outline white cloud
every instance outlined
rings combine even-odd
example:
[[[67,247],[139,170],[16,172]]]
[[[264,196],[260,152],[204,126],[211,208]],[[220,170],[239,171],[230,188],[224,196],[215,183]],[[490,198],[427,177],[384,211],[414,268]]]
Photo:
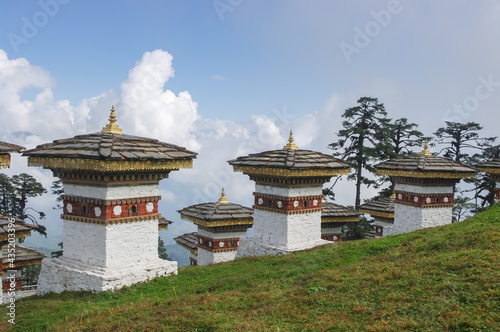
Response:
[[[133,69],[129,71],[129,76],[121,86],[121,99],[118,106],[120,113],[120,118],[124,132],[129,132],[139,135],[158,138],[158,139],[185,146],[190,149],[197,150],[199,145],[192,130],[194,122],[200,118],[197,109],[197,103],[193,101],[189,92],[185,91],[176,96],[171,90],[164,90],[165,83],[175,75],[172,66],[172,57],[168,52],[161,50],[156,50],[152,52],[146,52]]]

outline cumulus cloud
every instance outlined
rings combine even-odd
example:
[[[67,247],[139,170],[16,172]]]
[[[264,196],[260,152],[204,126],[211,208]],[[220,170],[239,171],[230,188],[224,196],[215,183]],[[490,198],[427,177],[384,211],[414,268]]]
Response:
[[[162,50],[156,50],[152,52],[146,52],[133,69],[129,71],[128,79],[121,84],[121,99],[118,106],[120,110],[120,118],[126,131],[139,135],[153,137],[180,145],[196,150],[200,147],[192,130],[194,124],[200,117],[197,111],[198,104],[193,101],[189,92],[185,91],[176,96],[172,91],[164,89],[165,84],[175,75],[172,66],[172,55]]]

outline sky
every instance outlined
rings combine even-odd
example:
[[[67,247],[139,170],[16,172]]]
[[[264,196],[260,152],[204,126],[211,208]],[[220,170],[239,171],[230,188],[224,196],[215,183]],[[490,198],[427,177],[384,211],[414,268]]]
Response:
[[[252,206],[254,185],[245,175],[233,172],[227,161],[240,156],[284,147],[291,129],[299,148],[329,153],[328,144],[336,141],[344,110],[355,105],[360,96],[375,97],[384,104],[390,118],[404,118],[419,124],[419,130],[428,136],[448,121],[463,122],[474,121],[483,125],[482,136],[498,136],[500,120],[500,2],[492,0],[415,1],[407,0],[371,1],[227,0],[202,1],[62,0],[12,1],[0,0],[0,140],[30,148],[58,139],[99,131],[107,122],[111,105],[115,105],[119,125],[126,134],[150,137],[182,146],[199,153],[192,170],[172,172],[169,179],[162,180],[160,212],[175,223],[161,236],[168,245],[174,243],[173,237],[197,229],[190,222],[182,221],[176,211],[192,204],[217,201],[222,185],[230,202]],[[32,206],[47,213],[48,245],[53,246],[62,239],[62,225],[53,194],[30,200]],[[49,170],[27,167],[26,158],[15,155],[7,175],[28,172],[49,188],[54,178]],[[354,183],[342,179],[335,187],[337,204],[354,205]],[[362,199],[373,197],[377,191],[370,188],[362,190]]]

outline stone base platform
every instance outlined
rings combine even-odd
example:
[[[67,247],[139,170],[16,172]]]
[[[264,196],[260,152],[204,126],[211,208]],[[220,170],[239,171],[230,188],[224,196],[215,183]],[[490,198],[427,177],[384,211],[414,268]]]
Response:
[[[286,246],[277,246],[272,244],[266,243],[258,239],[251,236],[240,237],[240,239],[236,256],[237,257],[255,256],[270,255],[282,255],[297,251],[299,251],[313,248],[314,247],[334,242],[319,239],[315,241],[308,242],[285,247]]]
[[[41,295],[52,292],[59,293],[66,291],[88,291],[97,292],[110,290],[114,290],[137,283],[150,280],[156,277],[167,276],[172,274],[177,275],[177,262],[168,261],[160,259],[141,264],[140,263],[118,269],[102,268],[87,265],[63,258],[44,259],[43,261],[38,283],[37,295]]]

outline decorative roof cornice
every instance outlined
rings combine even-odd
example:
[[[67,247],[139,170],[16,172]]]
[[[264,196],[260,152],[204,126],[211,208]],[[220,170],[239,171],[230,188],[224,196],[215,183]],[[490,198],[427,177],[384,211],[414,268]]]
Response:
[[[500,175],[500,158],[497,158],[492,160],[478,164],[475,166],[481,171],[489,174],[496,175]]]
[[[119,172],[142,171],[172,171],[184,168],[192,168],[193,160],[169,160],[165,161],[139,160],[136,161],[132,160],[119,161],[107,160],[83,159],[70,158],[28,157],[28,166],[37,167],[41,167],[53,170],[76,170],[96,172]]]

